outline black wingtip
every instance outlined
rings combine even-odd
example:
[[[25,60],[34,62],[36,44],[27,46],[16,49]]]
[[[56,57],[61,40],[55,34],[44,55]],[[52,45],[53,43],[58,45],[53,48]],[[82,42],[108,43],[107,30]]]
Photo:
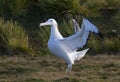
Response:
[[[102,38],[104,41],[104,38],[101,32],[99,30],[98,36]]]

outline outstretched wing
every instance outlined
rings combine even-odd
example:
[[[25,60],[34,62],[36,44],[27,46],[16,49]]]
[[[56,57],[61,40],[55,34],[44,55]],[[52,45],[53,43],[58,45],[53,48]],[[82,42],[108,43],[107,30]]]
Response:
[[[61,41],[65,46],[69,47],[69,49],[73,50],[73,51],[79,48],[81,48],[86,45],[88,38],[88,37],[91,31],[92,32],[96,34],[99,34],[99,31],[96,26],[91,23],[86,19],[83,19],[82,26],[81,25],[81,30],[75,34],[71,36],[61,40]]]
[[[76,33],[80,31],[80,28],[78,23],[77,23],[75,19],[72,19],[74,29],[74,33]]]

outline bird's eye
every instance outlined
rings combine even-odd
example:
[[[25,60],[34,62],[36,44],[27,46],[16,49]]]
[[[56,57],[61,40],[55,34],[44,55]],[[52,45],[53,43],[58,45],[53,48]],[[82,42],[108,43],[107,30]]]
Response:
[[[53,20],[50,20],[50,22],[53,22]]]

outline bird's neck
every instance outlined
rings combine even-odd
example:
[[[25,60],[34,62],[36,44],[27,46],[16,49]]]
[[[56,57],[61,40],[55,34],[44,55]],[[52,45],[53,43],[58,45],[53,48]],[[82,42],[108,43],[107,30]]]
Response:
[[[58,30],[57,25],[55,26],[51,26],[50,40],[51,39],[53,40],[58,39],[62,39],[63,38],[59,31]]]

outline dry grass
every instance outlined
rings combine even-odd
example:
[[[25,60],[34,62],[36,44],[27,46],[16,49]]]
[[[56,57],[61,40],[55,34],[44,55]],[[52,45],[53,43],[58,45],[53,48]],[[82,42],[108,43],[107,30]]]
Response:
[[[83,59],[75,63],[73,66],[72,72],[68,73],[64,72],[66,71],[66,63],[61,59],[51,56],[40,57],[40,56],[35,57],[31,56],[1,56],[0,59],[0,82],[49,82],[47,81],[54,82],[119,82],[120,80],[120,55],[102,55],[90,56],[86,55]]]

